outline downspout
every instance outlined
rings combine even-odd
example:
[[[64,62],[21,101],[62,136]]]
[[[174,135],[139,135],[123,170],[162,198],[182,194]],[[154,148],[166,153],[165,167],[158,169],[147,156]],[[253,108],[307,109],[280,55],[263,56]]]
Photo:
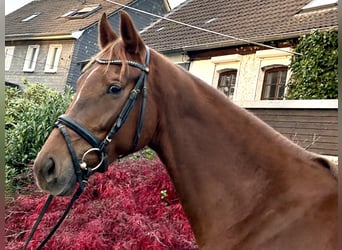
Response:
[[[240,58],[239,63],[238,74],[238,78],[236,80],[235,92],[233,97],[233,101],[237,100],[236,99],[236,96],[238,92],[240,83],[241,75],[241,71],[242,61]]]
[[[215,87],[214,84],[214,79],[215,77],[217,64],[215,62],[214,64],[214,70],[212,76],[211,86],[217,89],[217,84]]]
[[[68,83],[69,76],[71,72],[72,67],[73,57],[75,53],[75,48],[77,47],[77,43],[79,39],[83,34],[85,30],[84,29],[82,30],[73,31],[72,30],[71,35],[75,40],[75,42],[73,44],[71,52],[72,54],[70,55],[72,55],[69,60],[70,60],[69,64],[69,68],[68,72],[65,76],[64,82],[65,84],[65,89],[67,85],[73,88],[73,86],[72,85]]]
[[[184,63],[188,62],[189,64],[189,66],[188,71],[190,72],[191,61],[189,56],[186,50],[185,51],[183,47],[181,50],[182,56],[182,62],[186,62]],[[183,59],[186,58],[186,60]]]

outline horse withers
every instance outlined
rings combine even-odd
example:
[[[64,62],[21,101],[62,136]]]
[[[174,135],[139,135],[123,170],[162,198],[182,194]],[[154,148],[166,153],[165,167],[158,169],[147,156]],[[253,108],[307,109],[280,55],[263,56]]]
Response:
[[[90,171],[105,171],[107,165],[121,156],[138,150],[147,145],[156,151],[172,179],[192,228],[197,242],[201,249],[275,250],[290,249],[320,250],[337,249],[337,179],[329,172],[332,164],[324,158],[306,151],[290,141],[250,113],[234,104],[216,90],[201,80],[177,66],[156,51],[146,47],[127,13],[121,12],[120,37],[112,30],[104,14],[99,23],[99,43],[101,51],[96,55],[78,80],[75,96],[65,115],[59,120],[57,128],[53,130],[41,150],[34,163],[34,171],[39,187],[46,192],[55,195],[68,195],[73,192],[81,172]],[[63,127],[69,136],[68,142],[61,131]],[[79,165],[78,172],[73,168]]]

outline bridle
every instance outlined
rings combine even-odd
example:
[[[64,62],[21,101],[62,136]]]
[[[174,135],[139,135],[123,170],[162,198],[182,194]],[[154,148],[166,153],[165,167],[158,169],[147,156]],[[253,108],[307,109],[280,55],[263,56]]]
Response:
[[[143,122],[143,117],[146,104],[147,94],[147,74],[149,71],[150,52],[148,47],[146,47],[146,56],[144,65],[133,61],[127,61],[127,64],[133,67],[139,68],[142,72],[118,116],[112,127],[104,139],[101,141],[92,133],[88,129],[77,122],[72,118],[64,114],[58,117],[55,127],[59,128],[65,139],[69,152],[71,156],[76,175],[79,183],[82,185],[87,182],[90,175],[97,171],[102,173],[106,171],[108,167],[107,146],[109,144],[125,122],[136,101],[139,94],[142,93],[142,103],[140,107],[140,111],[137,125],[137,129],[130,149],[126,155],[130,154],[136,147],[141,134]],[[89,143],[92,147],[84,153],[80,163],[71,143],[66,127],[72,130]],[[100,162],[95,167],[91,168],[88,167],[85,161],[86,155],[92,152],[97,152],[100,159]],[[114,60],[96,59],[95,62],[101,64],[122,65],[122,60]]]
[[[108,163],[107,146],[118,132],[125,122],[136,101],[139,94],[142,93],[142,103],[141,103],[136,132],[130,149],[125,156],[133,152],[136,147],[141,135],[142,128],[147,96],[147,74],[149,73],[150,51],[146,45],[146,56],[144,65],[137,62],[129,60],[125,62],[130,66],[137,68],[141,70],[141,74],[136,83],[111,129],[103,140],[99,140],[93,133],[69,116],[64,114],[59,116],[54,126],[59,129],[65,140],[72,162],[79,186],[77,190],[74,194],[65,211],[54,227],[36,249],[41,249],[51,237],[65,218],[70,210],[73,204],[78,198],[84,190],[90,176],[95,172],[105,172],[108,168]],[[83,139],[93,147],[85,152],[80,161],[73,146],[67,128],[71,129],[79,135]],[[32,229],[25,243],[23,249],[26,249],[44,214],[52,201],[53,195],[49,195],[47,200]],[[98,164],[94,167],[90,168],[85,161],[86,156],[92,152],[96,152],[100,160]],[[124,62],[121,60],[95,59],[95,63],[111,65],[117,65],[121,66]]]

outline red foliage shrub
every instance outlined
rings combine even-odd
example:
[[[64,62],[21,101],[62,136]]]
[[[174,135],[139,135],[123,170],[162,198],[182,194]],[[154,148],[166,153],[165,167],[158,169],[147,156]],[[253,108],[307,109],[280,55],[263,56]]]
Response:
[[[133,161],[129,160],[111,165],[105,174],[96,174],[90,178],[87,188],[74,205],[69,215],[47,244],[46,249],[143,249],[197,249],[197,247],[190,226],[177,197],[175,190],[164,168],[159,160],[152,161],[141,158]],[[21,195],[6,204],[6,219],[5,223],[6,249],[21,249],[48,195],[37,191],[31,191],[31,195]],[[68,204],[70,197],[58,197],[54,200],[29,245],[29,250],[37,247],[41,241],[54,225]],[[38,189],[32,185],[29,190]],[[162,195],[161,190],[166,190],[166,194]]]

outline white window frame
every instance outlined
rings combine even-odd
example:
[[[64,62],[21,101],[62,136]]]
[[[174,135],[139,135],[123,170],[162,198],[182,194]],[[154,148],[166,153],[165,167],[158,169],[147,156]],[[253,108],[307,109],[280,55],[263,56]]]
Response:
[[[235,95],[236,91],[238,73],[238,69],[234,68],[225,68],[223,69],[215,71],[219,74],[219,75],[217,83],[217,89],[221,91],[228,98],[232,100],[234,100]],[[219,88],[221,88],[220,83],[221,74],[222,75],[227,75],[228,71],[230,74],[231,75],[235,75],[235,77],[234,86],[230,85],[227,90],[229,95],[228,95]],[[231,89],[233,89],[233,93],[231,96]],[[231,73],[234,72],[233,74]],[[225,88],[227,88],[226,86]]]
[[[47,73],[56,73],[58,68],[58,65],[61,54],[62,49],[62,45],[60,44],[51,44],[49,47],[48,53],[45,66],[45,70],[43,70]]]
[[[280,101],[278,100],[262,100],[262,94],[263,86],[265,75],[265,70],[262,69],[268,68],[274,66],[283,66],[288,68],[286,79],[285,90],[285,96],[287,91],[287,87],[286,87],[291,75],[291,71],[289,68],[290,63],[293,49],[288,47],[289,48],[282,48],[282,50],[276,50],[274,49],[257,51],[255,55],[258,60],[259,60],[259,64],[258,68],[259,72],[257,76],[257,79],[254,91],[254,101],[262,101],[260,102],[267,101],[271,102],[274,101]],[[282,101],[286,99],[280,100]]]
[[[69,11],[62,15],[62,17],[67,17],[72,15],[77,12],[77,9],[75,10],[76,9]]]
[[[36,12],[38,13],[35,13],[23,19],[22,22],[26,22],[30,21],[41,14],[42,13]]]
[[[96,12],[102,8],[100,4],[87,4],[84,8],[80,9],[76,9],[69,11],[66,13],[61,16],[65,18],[75,19],[80,18],[84,18]]]
[[[12,61],[14,53],[15,46],[5,46],[5,71],[9,71],[11,66]]]
[[[38,56],[39,52],[40,45],[29,45],[27,51],[27,53],[25,59],[23,70],[25,72],[34,72]],[[32,53],[35,51],[35,54]]]
[[[215,67],[214,74],[212,82],[212,86],[218,89],[220,75],[222,72],[235,70],[237,71],[236,76],[234,90],[233,96],[230,99],[234,101],[237,97],[238,88],[240,75],[240,69],[242,57],[240,54],[232,54],[230,55],[226,55],[211,57],[211,62],[215,64]]]
[[[287,84],[289,80],[289,67],[288,65],[276,64],[272,64],[274,65],[270,65],[262,67],[261,70],[263,71],[262,88],[260,99],[263,100],[285,100],[287,89]],[[280,69],[285,69],[286,67],[286,75],[285,82],[283,86],[284,87],[284,91],[283,95],[281,99],[278,99],[279,91],[280,93],[279,87],[283,85],[276,84],[275,89],[276,87],[277,93],[275,94],[277,97],[277,99],[270,99],[270,88],[267,92],[267,97],[264,96],[264,94],[265,86],[270,86],[272,85],[268,84],[265,85],[265,79],[267,75],[267,74],[271,73],[273,69],[277,71],[277,72],[282,71],[284,71]],[[277,75],[277,84],[278,82],[278,77]]]

